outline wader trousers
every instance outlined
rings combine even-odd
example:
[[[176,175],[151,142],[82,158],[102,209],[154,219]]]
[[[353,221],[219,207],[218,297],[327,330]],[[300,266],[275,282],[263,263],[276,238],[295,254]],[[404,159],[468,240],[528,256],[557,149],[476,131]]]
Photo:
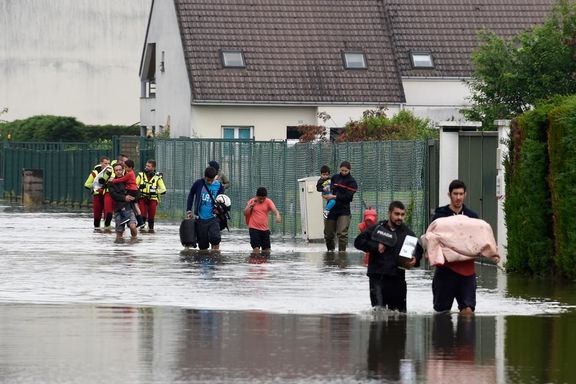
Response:
[[[335,250],[335,237],[339,238],[338,239],[338,247],[339,251],[345,251],[348,243],[348,231],[351,220],[351,215],[345,215],[343,216],[338,216],[336,220],[328,220],[328,219],[324,221],[324,237],[326,245],[328,251],[332,251]]]

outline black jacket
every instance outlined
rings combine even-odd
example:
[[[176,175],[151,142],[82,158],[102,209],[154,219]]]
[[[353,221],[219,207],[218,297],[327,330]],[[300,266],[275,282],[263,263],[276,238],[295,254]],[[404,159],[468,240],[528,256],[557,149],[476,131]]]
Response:
[[[443,206],[437,207],[433,216],[431,222],[437,219],[437,218],[448,217],[455,215],[460,214],[462,214],[471,218],[479,218],[478,214],[472,210],[463,205],[463,208],[460,213],[455,212],[450,209],[449,205],[445,205],[447,206]]]
[[[109,192],[111,196],[114,201],[114,211],[117,212],[123,208],[129,206],[130,203],[126,202],[125,197],[127,194],[125,188],[125,183],[110,183],[108,187],[109,188]]]
[[[350,203],[352,200],[354,195],[358,188],[357,183],[353,176],[349,174],[343,177],[339,172],[331,177],[332,194],[336,195],[336,202],[334,206],[330,211],[327,219],[334,220],[341,216],[346,216],[351,215],[350,207]],[[317,183],[317,191],[322,192],[322,183],[326,180],[319,179]]]
[[[354,242],[354,246],[358,249],[369,253],[369,259],[367,275],[381,275],[401,277],[405,278],[405,270],[398,268],[398,256],[403,244],[406,235],[415,236],[414,232],[404,224],[396,228],[395,232],[397,237],[397,241],[395,247],[387,247],[384,253],[378,253],[378,242],[372,240],[371,235],[377,225],[387,225],[387,221],[382,221],[372,226],[357,236]],[[415,255],[416,259],[415,267],[419,267],[422,256],[422,251],[417,251]]]

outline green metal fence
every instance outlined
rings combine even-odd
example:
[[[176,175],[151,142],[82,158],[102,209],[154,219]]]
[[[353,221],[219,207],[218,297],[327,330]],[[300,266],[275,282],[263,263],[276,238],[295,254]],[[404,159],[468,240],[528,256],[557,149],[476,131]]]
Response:
[[[4,196],[9,199],[15,199],[21,197],[21,175],[23,169],[42,169],[44,173],[44,200],[49,203],[70,204],[88,204],[90,200],[90,195],[83,187],[84,182],[89,173],[98,162],[99,157],[103,155],[112,156],[111,148],[99,148],[86,143],[31,143],[11,142],[5,144],[3,150]]]
[[[352,174],[358,182],[359,189],[351,205],[353,217],[350,236],[357,234],[356,224],[361,220],[365,205],[378,209],[380,217],[384,217],[390,200],[401,200],[408,206],[409,224],[418,234],[423,232],[428,219],[426,191],[428,143],[419,141],[366,142],[360,143],[312,143],[289,145],[285,142],[270,142],[190,139],[149,140],[131,137],[122,137],[114,140],[110,146],[93,147],[85,143],[10,143],[4,146],[3,153],[5,181],[4,197],[15,198],[21,196],[21,173],[23,168],[44,169],[45,201],[66,204],[90,204],[90,193],[83,188],[84,181],[102,154],[112,158],[124,152],[143,168],[145,161],[152,158],[157,161],[158,171],[163,173],[168,192],[162,199],[158,209],[161,215],[176,218],[183,218],[188,192],[193,181],[202,176],[209,160],[219,161],[222,170],[230,179],[233,186],[227,191],[233,203],[231,226],[245,227],[242,212],[244,205],[260,186],[265,186],[283,216],[282,224],[271,223],[272,232],[293,236],[301,234],[301,228],[298,179],[318,175],[321,165],[328,165],[335,174],[341,161],[346,160],[352,164]]]
[[[427,222],[427,203],[425,198],[427,143],[419,141],[369,142],[359,143],[313,143],[290,145],[284,142],[229,141],[225,140],[172,139],[168,140],[157,140],[155,157],[158,164],[158,170],[163,173],[168,192],[159,206],[160,211],[174,217],[183,217],[188,193],[193,181],[202,176],[209,160],[219,161],[222,170],[231,180],[232,186],[227,192],[233,202],[232,223],[233,227],[244,227],[242,211],[247,200],[254,195],[258,186],[266,186],[268,193],[283,215],[282,224],[271,223],[271,231],[288,235],[298,235],[301,231],[298,179],[319,174],[320,167],[325,164],[335,173],[340,162],[347,159],[352,165],[352,174],[358,182],[359,190],[351,205],[353,216],[350,236],[357,234],[356,224],[362,220],[364,206],[372,206],[378,210],[380,217],[384,217],[391,200],[401,200],[407,205],[410,216],[410,225],[418,234],[423,231]]]

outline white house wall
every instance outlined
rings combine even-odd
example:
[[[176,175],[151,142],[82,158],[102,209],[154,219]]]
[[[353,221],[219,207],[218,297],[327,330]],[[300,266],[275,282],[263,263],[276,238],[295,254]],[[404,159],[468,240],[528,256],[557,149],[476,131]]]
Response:
[[[195,105],[192,107],[193,125],[193,129],[198,135],[194,137],[215,138],[222,138],[222,126],[250,126],[254,127],[254,138],[259,141],[264,140],[286,140],[286,131],[288,126],[297,126],[303,124],[316,124],[316,107],[252,106],[235,106]]]
[[[141,98],[140,125],[148,128],[155,127],[156,131],[165,126],[169,117],[171,137],[192,136],[191,127],[191,103],[190,84],[186,68],[181,40],[173,1],[161,0],[155,0],[146,43],[156,43],[156,70],[155,74],[156,86],[156,98]],[[164,52],[164,73],[160,70],[163,50]]]
[[[470,95],[470,91],[462,79],[444,79],[422,78],[402,78],[406,100],[405,109],[412,111],[416,116],[429,118],[435,122],[447,121],[452,120],[461,121],[465,120],[459,111],[463,108],[469,105],[468,99]]]
[[[138,99],[140,91],[138,71],[151,0],[42,0],[8,1],[0,1],[0,109],[6,107],[10,110],[0,118],[10,121],[41,114],[72,116],[85,123],[94,124],[133,124],[139,121],[139,108]]]
[[[363,113],[367,110],[378,108],[380,106],[374,105],[344,106],[324,105],[326,106],[318,106],[318,112],[320,113],[324,112],[331,117],[325,122],[320,118],[317,119],[317,125],[323,125],[329,128],[343,128],[350,120],[359,120],[363,118]],[[399,105],[386,105],[386,109],[385,113],[390,117],[396,114],[399,110]]]

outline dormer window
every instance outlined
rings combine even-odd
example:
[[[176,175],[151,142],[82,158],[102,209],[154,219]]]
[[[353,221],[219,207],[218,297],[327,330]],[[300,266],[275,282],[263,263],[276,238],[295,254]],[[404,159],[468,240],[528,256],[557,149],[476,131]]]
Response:
[[[367,63],[366,58],[363,52],[359,51],[347,51],[349,52],[344,51],[342,54],[343,64],[345,69],[367,69]]]
[[[223,49],[219,52],[221,52],[221,58],[222,64],[224,68],[245,68],[246,66],[244,56],[242,50],[229,50]]]
[[[410,54],[412,66],[414,68],[434,68],[434,65],[431,53],[421,52],[411,52]]]

